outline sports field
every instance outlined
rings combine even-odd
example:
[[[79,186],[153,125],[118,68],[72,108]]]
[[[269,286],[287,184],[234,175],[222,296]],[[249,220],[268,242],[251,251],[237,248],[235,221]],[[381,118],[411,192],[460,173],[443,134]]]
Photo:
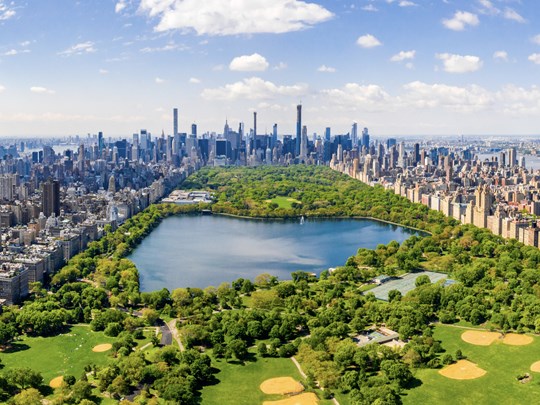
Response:
[[[202,391],[202,399],[201,403],[211,405],[246,405],[261,404],[268,401],[280,401],[286,399],[286,396],[277,394],[265,394],[261,389],[261,384],[264,388],[273,378],[291,377],[296,381],[301,382],[302,378],[290,358],[262,358],[257,356],[253,356],[252,361],[246,361],[243,365],[236,363],[227,363],[224,359],[217,362],[213,362],[213,366],[221,371],[215,376],[219,380],[219,384],[205,387]],[[331,405],[332,401],[325,401],[320,400],[319,405]]]
[[[277,204],[279,208],[292,208],[292,203],[301,203],[300,201],[293,198],[287,197],[279,196],[269,200],[266,200],[266,202],[271,203],[275,203]]]
[[[417,370],[415,375],[423,382],[420,386],[406,392],[403,400],[403,404],[472,404],[476,405],[489,404],[530,404],[537,403],[540,396],[540,373],[532,372],[531,367],[536,361],[540,361],[540,338],[534,337],[531,342],[530,336],[512,335],[506,338],[497,336],[495,340],[489,332],[480,332],[472,334],[465,329],[439,324],[435,329],[434,337],[442,341],[442,345],[446,352],[454,356],[457,349],[461,350],[471,364],[460,363],[452,368]],[[526,373],[532,374],[532,381],[522,385],[515,377]],[[484,344],[489,336],[489,345]],[[473,379],[455,379],[461,377],[465,377]],[[463,337],[468,340],[475,343],[466,342]],[[485,374],[478,370],[484,370]]]
[[[88,326],[73,326],[66,332],[57,336],[44,338],[40,337],[25,337],[13,344],[12,348],[0,353],[0,360],[6,369],[14,367],[29,367],[42,373],[45,386],[54,378],[65,375],[73,375],[78,379],[84,371],[84,367],[89,364],[103,365],[109,361],[110,350],[99,352],[93,350],[97,345],[114,343],[115,338],[107,337],[101,332],[92,332]]]

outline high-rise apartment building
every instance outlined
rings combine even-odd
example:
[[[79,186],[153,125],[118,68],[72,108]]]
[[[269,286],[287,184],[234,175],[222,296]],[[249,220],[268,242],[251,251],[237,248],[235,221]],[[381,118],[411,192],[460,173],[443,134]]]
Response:
[[[301,134],[302,128],[302,105],[298,103],[297,108],[297,113],[296,134],[296,146],[295,154],[297,157],[300,153]]]
[[[58,181],[50,179],[42,184],[42,211],[46,217],[51,216],[53,212],[57,217],[60,215],[60,186]]]
[[[178,108],[174,108],[173,111],[173,136],[177,136],[178,134]]]

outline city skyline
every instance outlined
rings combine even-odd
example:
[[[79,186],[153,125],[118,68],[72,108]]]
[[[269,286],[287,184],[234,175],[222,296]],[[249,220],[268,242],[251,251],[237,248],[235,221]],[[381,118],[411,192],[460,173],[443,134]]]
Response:
[[[269,4],[263,1],[208,1],[202,5],[193,0],[131,0],[64,3],[0,0],[0,100],[0,136],[59,136],[103,132],[108,136],[127,136],[143,127],[155,134],[173,134],[171,110],[178,107],[178,132],[190,132],[191,124],[196,123],[200,132],[221,130],[226,119],[233,128],[243,121],[249,129],[253,112],[258,111],[258,133],[271,133],[275,122],[280,134],[297,134],[295,110],[300,102],[303,106],[302,124],[307,126],[308,134],[321,134],[330,126],[333,134],[350,132],[353,123],[374,129],[374,135],[538,134],[535,118],[540,111],[540,91],[535,83],[540,63],[540,29],[534,28],[540,13],[533,1],[484,0],[468,1],[421,1],[393,0],[319,1],[276,0]]]

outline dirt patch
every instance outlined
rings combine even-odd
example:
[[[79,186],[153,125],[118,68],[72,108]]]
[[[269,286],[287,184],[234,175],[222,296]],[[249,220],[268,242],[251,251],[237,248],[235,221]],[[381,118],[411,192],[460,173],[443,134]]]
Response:
[[[540,373],[540,361],[536,361],[538,362],[533,363],[530,368],[531,371]]]
[[[319,401],[317,397],[314,393],[303,393],[301,394],[292,396],[288,398],[280,400],[274,401],[264,401],[262,405],[318,405]]]
[[[486,371],[482,369],[475,364],[467,360],[460,360],[456,363],[446,367],[439,371],[440,374],[448,378],[459,380],[463,380],[474,379],[479,378],[486,374]]]
[[[260,386],[261,391],[266,394],[279,394],[283,395],[288,394],[294,394],[302,392],[304,389],[303,385],[298,382],[291,377],[281,377],[269,379],[264,381]]]
[[[108,343],[104,344],[101,344],[94,346],[95,347],[91,350],[94,352],[104,352],[109,350],[112,348],[112,344]]]
[[[501,334],[497,332],[481,331],[474,330],[470,330],[464,332],[461,336],[462,340],[468,343],[476,345],[484,346],[488,346],[501,337]]]
[[[54,389],[54,388],[58,388],[62,385],[63,381],[63,376],[58,376],[50,381],[49,386]]]
[[[527,345],[533,342],[533,338],[532,337],[527,335],[517,334],[509,333],[511,334],[506,334],[503,339],[503,343],[509,345],[519,346],[523,345]]]

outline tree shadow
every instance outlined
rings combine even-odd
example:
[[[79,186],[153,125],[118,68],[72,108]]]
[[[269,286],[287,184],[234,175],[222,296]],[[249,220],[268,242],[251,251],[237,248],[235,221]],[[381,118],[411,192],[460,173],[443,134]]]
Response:
[[[24,343],[20,343],[14,342],[9,345],[10,346],[5,347],[2,353],[8,354],[10,353],[14,353],[30,349],[30,346]]]

